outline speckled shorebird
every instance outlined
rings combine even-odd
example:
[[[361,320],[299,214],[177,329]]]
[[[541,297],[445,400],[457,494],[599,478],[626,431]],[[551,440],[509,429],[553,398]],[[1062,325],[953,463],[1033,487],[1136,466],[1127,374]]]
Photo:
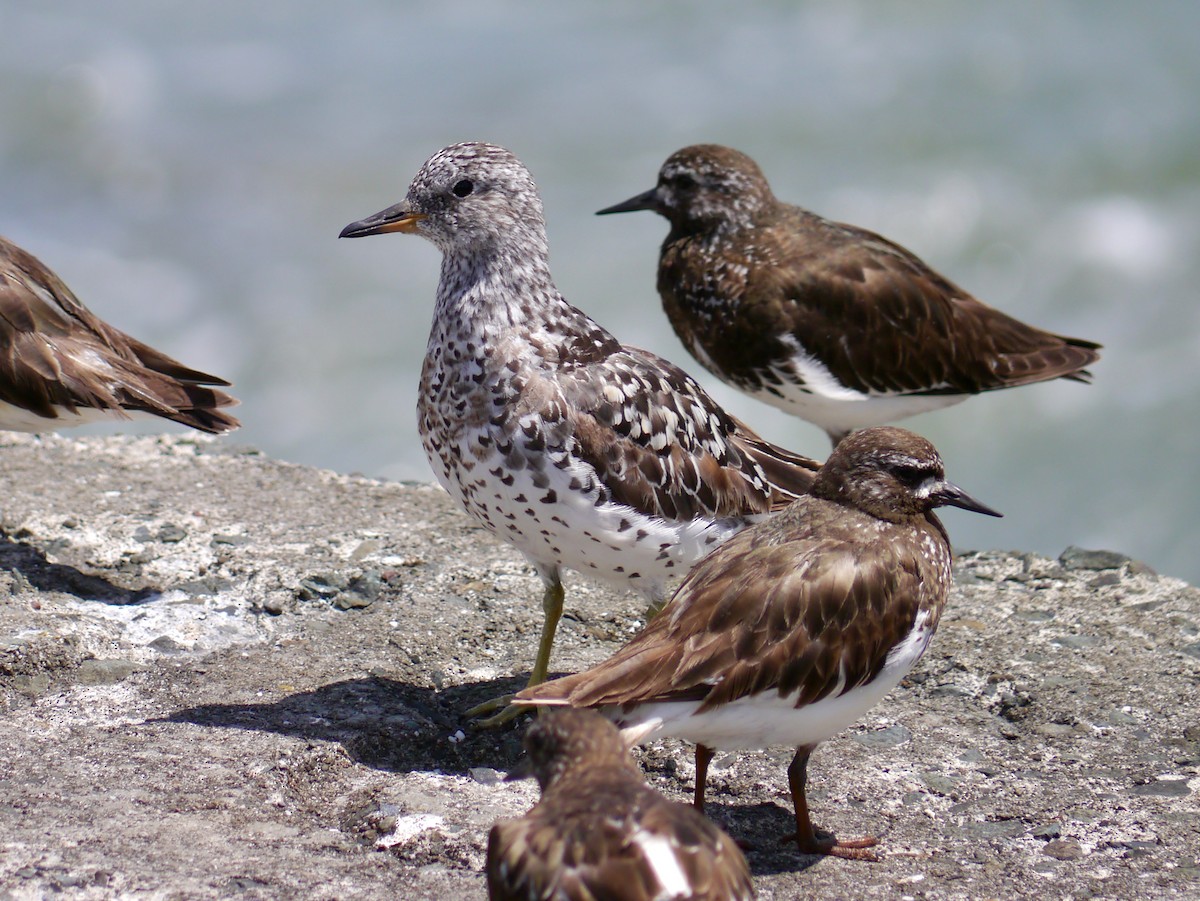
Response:
[[[233,397],[211,386],[228,386],[229,382],[187,367],[102,321],[84,306],[50,269],[21,248],[0,236],[0,429],[36,432],[109,419],[156,416],[215,434],[238,427],[238,420],[221,409],[238,403]]]
[[[561,710],[535,721],[523,738],[528,757],[508,778],[535,775],[541,789],[541,801],[521,819],[499,821],[490,831],[486,869],[490,901],[595,901],[602,898],[630,901],[737,901],[754,898],[750,872],[741,851],[723,831],[691,807],[667,800],[647,786],[614,725],[591,711]]]
[[[437,479],[468,513],[527,555],[545,582],[543,631],[529,684],[544,681],[563,598],[560,568],[573,568],[661,599],[668,581],[757,516],[783,505],[808,488],[818,464],[770,445],[726,413],[682,370],[646,351],[624,345],[561,296],[550,275],[542,205],[530,172],[511,152],[492,144],[466,143],[443,148],[426,162],[411,183],[406,200],[344,228],[342,238],[394,232],[416,233],[430,239],[444,254],[432,328],[421,376],[418,406],[420,436]],[[490,724],[514,716],[512,707]]]
[[[883,698],[922,655],[935,631],[951,585],[951,552],[946,532],[932,510],[943,504],[999,516],[945,479],[942,461],[930,442],[901,428],[877,427],[853,433],[840,443],[818,474],[808,494],[774,517],[740,533],[695,566],[661,613],[613,657],[589,670],[519,692],[517,702],[599,708],[616,720],[629,743],[672,735],[697,743],[695,805],[703,808],[707,768],[714,751],[788,746],[798,749],[787,773],[795,810],[796,840],[801,852],[871,859],[872,837],[843,841],[817,837],[809,818],[805,792],[807,762],[816,745],[852,723]]]
[[[661,249],[657,286],[666,312],[678,336],[696,359],[717,377],[752,396],[824,428],[835,445],[849,431],[943,408],[978,393],[1059,378],[1085,382],[1092,377],[1084,368],[1097,360],[1100,344],[1045,332],[1016,320],[980,302],[904,248],[866,229],[831,221],[777,199],[757,164],[745,154],[727,147],[707,144],[684,147],[665,160],[654,189],[602,210],[601,214],[653,209],[672,225]]]

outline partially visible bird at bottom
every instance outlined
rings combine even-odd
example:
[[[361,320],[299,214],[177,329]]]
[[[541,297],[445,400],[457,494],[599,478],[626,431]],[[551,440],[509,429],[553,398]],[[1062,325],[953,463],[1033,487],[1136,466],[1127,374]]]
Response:
[[[952,556],[948,536],[932,509],[947,505],[999,517],[945,478],[942,460],[931,443],[914,433],[890,426],[856,431],[842,441],[819,471],[809,493],[772,518],[737,534],[694,567],[659,615],[612,657],[588,670],[518,692],[516,703],[597,708],[615,721],[629,744],[673,735],[696,743],[695,807],[703,810],[708,765],[715,750],[732,751],[787,746],[797,749],[787,775],[794,806],[795,840],[800,852],[875,860],[875,836],[842,840],[817,834],[810,820],[806,796],[807,764],[815,747],[858,719],[893,689],[928,648],[951,587]]]
[[[692,807],[668,800],[647,786],[614,724],[591,711],[566,709],[538,718],[528,729],[523,740],[527,756],[509,778],[533,775],[541,788],[541,800],[522,818],[498,821],[490,831],[487,854],[487,882],[490,901],[741,901],[755,896],[746,859],[728,835]]]
[[[214,435],[235,429],[240,422],[224,410],[238,402],[221,389],[229,382],[186,366],[104,322],[84,306],[62,280],[33,255],[0,236],[0,429],[36,432],[106,420],[125,420],[135,417],[161,417]]]

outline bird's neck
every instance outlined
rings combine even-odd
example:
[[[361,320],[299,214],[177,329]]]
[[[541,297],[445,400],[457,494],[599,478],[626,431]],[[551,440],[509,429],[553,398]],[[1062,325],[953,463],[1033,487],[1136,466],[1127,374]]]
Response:
[[[587,347],[609,345],[614,339],[587,316],[564,299],[555,286],[544,256],[498,253],[444,256],[430,344],[431,348],[448,337],[463,339],[480,354],[491,352],[503,341],[502,355],[522,355],[522,363],[531,363],[530,357],[558,360],[561,355],[555,348],[564,341],[570,344],[582,339]]]
[[[934,511],[930,510],[924,514],[924,518],[935,530],[942,540],[947,549],[951,548],[948,534],[944,526]]]
[[[500,318],[515,324],[540,308],[551,307],[563,302],[554,284],[544,256],[504,252],[504,248],[488,248],[482,252],[444,254],[437,297],[438,317]]]
[[[691,219],[674,222],[665,241],[668,245],[680,240],[687,239],[704,243],[718,243],[727,240],[750,226],[741,219],[723,218],[712,219]]]
[[[630,785],[636,785],[642,781],[641,773],[631,759],[612,758],[606,756],[588,760],[585,766],[565,767],[554,775],[542,789],[544,798],[547,794],[564,798],[582,798],[591,794],[597,786],[602,786],[611,794],[616,794]]]
[[[925,511],[918,509],[907,508],[886,495],[871,491],[868,486],[861,483],[854,485],[836,470],[836,464],[832,467],[827,463],[817,475],[809,491],[810,495],[858,512],[884,522],[905,526],[914,526],[928,521],[944,538],[947,533],[932,510]]]

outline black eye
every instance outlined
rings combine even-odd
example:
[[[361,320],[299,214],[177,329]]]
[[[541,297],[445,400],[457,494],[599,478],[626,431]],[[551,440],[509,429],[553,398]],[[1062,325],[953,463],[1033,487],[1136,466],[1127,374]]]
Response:
[[[916,487],[932,475],[927,469],[909,465],[896,465],[892,470],[895,477],[902,482],[910,486]]]
[[[671,180],[677,188],[689,189],[694,187],[698,184],[695,178],[691,173],[682,172],[675,175]]]
[[[468,179],[462,179],[453,186],[452,191],[457,197],[465,197],[471,194],[474,189],[473,183]]]

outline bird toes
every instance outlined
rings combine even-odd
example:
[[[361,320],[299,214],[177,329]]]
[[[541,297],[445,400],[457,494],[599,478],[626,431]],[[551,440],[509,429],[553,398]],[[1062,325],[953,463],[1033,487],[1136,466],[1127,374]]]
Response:
[[[507,724],[531,709],[528,705],[512,704],[515,695],[507,694],[484,702],[466,711],[466,716],[473,720],[472,727],[478,730],[494,729]],[[495,711],[500,711],[491,716],[484,716]]]
[[[780,838],[781,843],[795,843],[800,853],[804,854],[837,857],[842,859],[878,862],[881,858],[875,847],[879,843],[879,839],[873,835],[846,839],[839,839],[830,835],[820,837],[814,836],[807,840],[802,840],[795,832]]]

